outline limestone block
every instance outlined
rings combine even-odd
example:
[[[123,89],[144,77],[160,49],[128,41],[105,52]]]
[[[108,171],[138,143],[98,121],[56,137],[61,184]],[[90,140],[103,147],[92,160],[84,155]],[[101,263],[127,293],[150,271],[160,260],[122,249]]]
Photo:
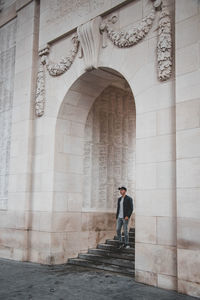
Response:
[[[178,292],[181,293],[189,295],[195,297],[199,298],[200,296],[200,284],[193,282],[182,280],[178,280]]]
[[[51,232],[51,212],[45,212],[43,211],[39,213],[40,218],[39,221],[39,229],[40,231]]]
[[[32,196],[32,210],[35,211],[45,211],[47,212],[52,210],[52,198],[53,196],[51,192],[45,191],[37,191],[34,189]]]
[[[178,218],[177,221],[177,243],[179,248],[184,249],[199,250],[200,244],[200,223],[199,219],[190,218],[186,217],[188,218]]]
[[[165,275],[176,276],[176,248],[174,247],[157,245],[140,243],[136,243],[136,253],[135,268],[139,270],[147,271],[155,273],[157,273]]]
[[[194,16],[193,16],[176,24],[176,47],[177,49],[185,47],[188,45],[190,45],[199,41],[199,34],[200,26],[199,17],[200,16],[196,15]]]
[[[83,197],[82,193],[68,193],[68,198],[67,196],[68,202],[68,211],[75,212],[81,212],[82,210],[82,197]]]
[[[198,188],[183,188],[181,189],[177,189],[177,217],[183,218],[186,217],[191,218],[198,219],[200,215],[200,200],[199,202],[200,196],[200,189]]]
[[[180,103],[177,104],[176,109],[176,126],[177,130],[188,129],[193,128],[200,127],[200,98],[198,99],[196,99],[187,101]]]
[[[88,111],[81,107],[76,107],[68,104],[64,104],[60,118],[65,119],[72,121],[77,121],[78,118],[79,122],[80,123],[84,123],[87,117],[88,113]]]
[[[116,55],[111,57],[110,64],[115,64],[113,63],[119,62],[118,66],[116,65],[120,73],[125,75],[126,73],[126,79],[127,77],[128,81],[141,70],[144,66],[144,64],[152,63],[149,56],[152,55],[152,54],[148,46],[148,41],[143,41],[143,42],[137,44],[133,47],[121,49],[115,46],[113,50],[115,50]],[[134,83],[133,85],[133,89],[134,95],[135,95]],[[123,57],[120,52],[120,51],[123,51]]]
[[[141,216],[168,216],[168,217],[177,215],[176,214],[176,212],[174,208],[175,204],[175,191],[174,191],[170,189],[166,189],[161,190],[137,190],[136,193],[136,215]]]
[[[173,85],[173,81],[171,79],[170,81],[160,84],[152,86],[150,86],[147,90],[143,90],[140,94],[136,95],[135,87],[136,83],[132,82],[130,82],[131,87],[133,91],[136,103],[136,109],[138,114],[147,112],[151,111],[155,111],[173,106],[174,106],[174,101],[173,88],[172,90]],[[144,81],[144,77],[141,81],[142,82]]]
[[[143,18],[142,11],[142,1],[137,1],[133,3],[131,3],[121,8],[119,11],[120,29],[129,25],[138,21]]]
[[[176,2],[176,8],[175,13],[176,11],[175,19],[176,17],[176,22],[179,22],[196,15],[198,10],[198,0],[193,0],[189,1],[185,0],[179,0],[177,1]]]
[[[2,229],[0,230],[1,238],[1,245],[3,245],[5,247],[14,248],[23,249],[27,246],[26,243],[26,232],[22,230],[10,229]]]
[[[177,288],[177,281],[176,277],[172,276],[169,276],[158,274],[158,285],[156,285],[160,288],[172,290],[176,290]]]
[[[13,192],[9,191],[8,196],[8,200],[7,209],[12,211],[23,210],[28,210],[29,208],[29,202],[30,196],[31,198],[30,192]],[[5,225],[6,225],[7,221],[6,223],[4,219]]]
[[[30,192],[31,190],[31,181],[32,177],[31,174],[26,174],[27,173],[23,174],[10,174],[9,179],[9,192],[13,193],[16,192]]]
[[[158,84],[158,80],[157,75],[156,68],[155,64],[151,62],[145,65],[140,69],[138,71],[130,80],[130,85],[133,86],[133,90],[135,98],[137,99],[137,96],[141,93],[148,90],[153,86],[157,84]],[[144,79],[147,75],[148,73],[148,79],[144,80]],[[151,98],[149,97],[149,102]]]
[[[64,212],[68,211],[68,204],[69,194],[66,192],[54,192],[53,209],[53,211],[58,212]]]
[[[151,112],[143,114],[138,114],[136,120],[137,135],[135,136],[138,138],[143,138],[147,137],[156,136],[157,119],[156,112]]]
[[[82,138],[84,137],[84,133],[85,127],[83,124],[71,121],[70,124],[70,134],[68,135],[80,137]]]
[[[150,272],[138,270],[136,268],[135,273],[135,280],[142,283],[154,286],[157,286],[157,274],[153,272]]]
[[[179,75],[189,72],[191,72],[196,71],[199,67],[199,56],[200,58],[199,51],[199,47],[198,43],[196,43],[191,45],[190,45],[180,49],[176,51],[176,74]]]
[[[60,252],[59,253],[63,252],[64,248],[66,252],[66,245],[67,233],[65,232],[52,232],[51,235],[51,241],[52,239],[51,248],[51,252],[56,253]]]
[[[55,175],[54,191],[66,192],[70,190],[72,192],[82,192],[83,177],[81,174],[67,173],[62,173],[56,172]]]
[[[200,70],[199,70],[179,76],[176,79],[176,101],[177,103],[189,100],[198,99],[200,96],[200,85],[199,80],[200,74]]]
[[[16,76],[17,74],[26,70],[26,72],[27,72],[29,68],[29,72],[31,71],[32,63],[33,63],[32,58],[33,52],[32,54],[32,49],[30,50],[23,55],[21,56],[17,56],[15,64],[15,72]]]
[[[156,174],[157,165],[152,163],[144,164],[137,164],[136,167],[136,189],[142,190],[145,189],[155,189],[157,184],[157,172]]]
[[[188,158],[199,157],[200,155],[200,128],[195,128],[197,129],[193,129],[181,131],[177,133],[177,158],[179,159]]]
[[[199,274],[200,266],[200,252],[199,250],[179,249],[178,250],[178,276],[179,280],[181,280],[193,282],[199,284],[200,282],[200,272]]]
[[[140,216],[136,216],[136,219],[135,219],[137,231],[136,232],[136,242],[141,243],[147,243],[156,244],[156,229],[157,231],[156,224],[156,217],[150,217]]]
[[[187,188],[185,187],[193,188],[200,187],[200,158],[192,158],[188,159],[179,159],[177,162],[177,187],[180,188]]]
[[[159,136],[141,139],[137,139],[136,148],[136,162],[139,163],[152,163],[166,161],[170,161],[175,159],[175,146],[174,148],[175,140],[175,136],[173,135],[163,135]]]
[[[43,154],[52,153],[50,152],[52,148],[52,146],[51,148],[53,139],[52,133],[51,135],[40,135],[36,136],[34,140],[35,146],[35,154]]]
[[[44,173],[48,171],[52,171],[54,168],[54,162],[52,156],[53,156],[51,152],[43,154],[39,154],[35,155],[33,168],[36,173]]]
[[[160,135],[174,133],[175,131],[175,111],[174,107],[171,107],[169,108],[157,111],[157,134]]]
[[[81,213],[78,212],[74,213],[58,212],[54,212],[52,215],[52,231],[55,232],[75,232],[79,232],[81,228]]]
[[[19,122],[21,121],[25,121],[27,118],[27,112],[30,108],[30,103],[25,103],[27,104],[23,104],[18,106],[14,106],[13,109],[13,113],[12,117],[13,123]],[[28,96],[27,94],[26,98],[27,100]],[[15,97],[14,98],[15,100]]]
[[[50,249],[51,241],[51,234],[47,232],[34,231],[30,231],[29,234],[29,240],[30,244],[29,246],[31,250],[41,251],[45,251],[46,249]]]
[[[175,161],[170,161],[166,162],[161,162],[157,164],[157,187],[160,189],[173,189],[175,188],[176,176],[176,171],[175,169],[176,165]]]
[[[177,246],[176,245],[176,218],[172,217],[157,217],[157,243],[161,245]],[[174,209],[175,211],[175,206]]]
[[[54,176],[53,171],[46,171],[48,172],[40,173],[36,173],[36,176],[34,176],[33,181],[33,191],[36,192],[44,192],[49,191],[49,192],[53,190],[53,180]]]

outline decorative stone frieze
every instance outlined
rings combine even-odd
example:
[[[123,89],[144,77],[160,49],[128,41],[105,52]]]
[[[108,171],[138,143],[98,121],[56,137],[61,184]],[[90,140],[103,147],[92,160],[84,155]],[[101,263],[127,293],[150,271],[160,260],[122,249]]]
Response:
[[[101,37],[100,32],[99,30],[102,19],[99,15],[98,17],[78,27],[77,30],[78,36],[83,53],[83,57],[85,62],[85,69],[88,71],[94,69],[92,68],[97,68],[98,62],[99,53]]]
[[[70,54],[66,57],[61,59],[59,63],[55,63],[48,61],[47,60],[46,66],[48,71],[51,76],[58,76],[64,73],[69,69],[73,62],[75,58],[78,51],[79,43],[78,37],[76,33],[72,38],[73,46],[71,50],[70,49]]]
[[[153,8],[147,16],[142,19],[138,26],[133,28],[128,31],[122,31],[113,29],[112,25],[118,21],[116,14],[102,22],[102,18],[99,16],[82,25],[77,28],[77,33],[74,34],[72,38],[73,46],[68,56],[60,60],[60,62],[56,63],[50,61],[47,56],[50,50],[49,45],[39,51],[39,55],[41,58],[37,80],[36,105],[36,116],[42,116],[44,112],[45,96],[45,72],[44,68],[45,64],[48,72],[51,76],[59,76],[66,72],[71,66],[76,56],[79,49],[81,54],[79,57],[84,59],[85,65],[85,70],[88,71],[98,67],[98,60],[101,43],[103,48],[107,46],[106,40],[108,37],[114,45],[120,48],[125,48],[133,46],[142,40],[149,32],[155,19],[156,12],[161,10],[160,15],[158,29],[157,57],[158,65],[158,78],[162,81],[169,79],[171,75],[172,65],[172,50],[171,27],[171,22],[167,8],[162,8],[162,0],[152,0],[153,4]],[[102,33],[103,38],[100,37]]]
[[[106,31],[109,39],[113,42],[113,44],[121,48],[130,47],[136,44],[146,36],[151,28],[154,20],[155,18],[155,12],[153,9],[149,14],[149,15],[144,18],[143,19],[138,26],[138,27],[133,28],[127,32],[121,31],[115,31],[109,23],[101,23],[100,30],[102,31]]]
[[[158,31],[158,39],[157,50],[158,70],[158,76],[161,81],[164,81],[170,78],[172,70],[172,48],[171,27],[171,23],[169,13],[169,12],[166,7],[160,14],[159,26]]]

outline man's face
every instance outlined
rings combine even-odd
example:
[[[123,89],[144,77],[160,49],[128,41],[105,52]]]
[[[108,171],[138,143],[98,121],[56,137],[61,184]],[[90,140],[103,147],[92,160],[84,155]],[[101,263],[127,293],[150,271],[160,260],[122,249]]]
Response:
[[[126,190],[122,189],[120,189],[120,194],[124,197],[126,193]]]

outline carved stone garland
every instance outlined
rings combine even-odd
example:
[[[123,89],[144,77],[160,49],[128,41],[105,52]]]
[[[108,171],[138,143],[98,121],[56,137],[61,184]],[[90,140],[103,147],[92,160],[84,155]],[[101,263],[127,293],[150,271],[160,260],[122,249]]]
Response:
[[[114,30],[109,23],[113,23],[113,24],[117,21],[117,17],[113,16],[107,23],[102,22],[100,26],[100,30],[103,35],[103,47],[106,47],[105,34],[106,32],[108,37],[112,42],[115,45],[120,48],[130,47],[136,44],[147,35],[152,26],[153,22],[155,18],[155,10],[152,10],[148,16],[143,19],[140,23],[137,28],[130,29],[129,32],[118,31]],[[165,8],[161,10],[160,15],[158,29],[157,55],[158,67],[158,76],[159,80],[164,81],[170,78],[172,69],[172,51],[171,28],[171,22],[168,10]],[[157,10],[161,9],[162,1],[156,0],[154,3],[154,8]]]
[[[168,10],[164,8],[160,15],[159,25],[158,32],[157,56],[158,64],[158,76],[161,81],[164,81],[170,78],[172,70],[172,48],[171,27],[171,23]]]
[[[77,34],[75,34],[72,38],[73,46],[72,50],[70,52],[69,56],[65,57],[67,58],[62,58],[59,63],[53,63],[49,61],[48,60],[47,56],[49,53],[50,46],[48,45],[39,51],[39,56],[41,57],[39,67],[37,78],[36,100],[35,101],[35,110],[36,116],[40,117],[44,114],[45,98],[45,74],[44,65],[46,65],[46,68],[51,76],[58,76],[62,74],[68,70],[72,64],[78,51],[79,42]]]
[[[152,26],[153,22],[155,18],[155,10],[152,10],[150,14],[141,21],[137,28],[134,28],[128,32],[119,31],[115,31],[110,25],[109,23],[101,23],[100,28],[101,31],[104,32],[106,31],[109,38],[113,43],[115,45],[121,48],[130,47],[136,44],[147,35]]]
[[[116,31],[111,27],[110,22],[114,24],[118,19],[114,16],[107,22],[101,22],[101,17],[98,17],[81,26],[77,29],[78,35],[77,33],[72,37],[73,47],[69,54],[66,58],[62,58],[59,63],[55,63],[48,61],[47,57],[50,48],[49,45],[39,51],[39,56],[41,57],[40,62],[37,79],[37,85],[35,109],[36,115],[39,117],[44,114],[45,98],[45,72],[44,67],[46,64],[46,68],[51,76],[58,76],[66,72],[72,64],[78,51],[79,45],[81,42],[81,50],[84,55],[86,70],[90,70],[97,67],[97,63],[99,50],[100,37],[100,33],[103,34],[103,43],[102,47],[106,47],[105,33],[115,46],[122,48],[130,47],[136,44],[146,36],[151,28],[155,17],[155,10],[160,10],[162,5],[162,0],[152,0],[154,8],[140,23],[137,28],[133,28],[128,32]],[[158,74],[159,80],[164,81],[170,78],[172,67],[172,51],[171,28],[171,23],[167,7],[160,11],[160,16],[158,30],[157,56],[158,64]]]

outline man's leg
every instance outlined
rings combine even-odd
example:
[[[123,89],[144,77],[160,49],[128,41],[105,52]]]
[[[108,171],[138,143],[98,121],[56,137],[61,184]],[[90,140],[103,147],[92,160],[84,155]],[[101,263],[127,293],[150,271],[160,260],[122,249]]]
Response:
[[[128,246],[129,244],[129,238],[128,227],[129,219],[127,220],[123,219],[123,224],[124,234],[125,246]]]
[[[117,229],[116,227],[117,236],[120,242],[122,242],[121,231],[121,230],[123,223],[123,219],[119,218],[117,220]]]

